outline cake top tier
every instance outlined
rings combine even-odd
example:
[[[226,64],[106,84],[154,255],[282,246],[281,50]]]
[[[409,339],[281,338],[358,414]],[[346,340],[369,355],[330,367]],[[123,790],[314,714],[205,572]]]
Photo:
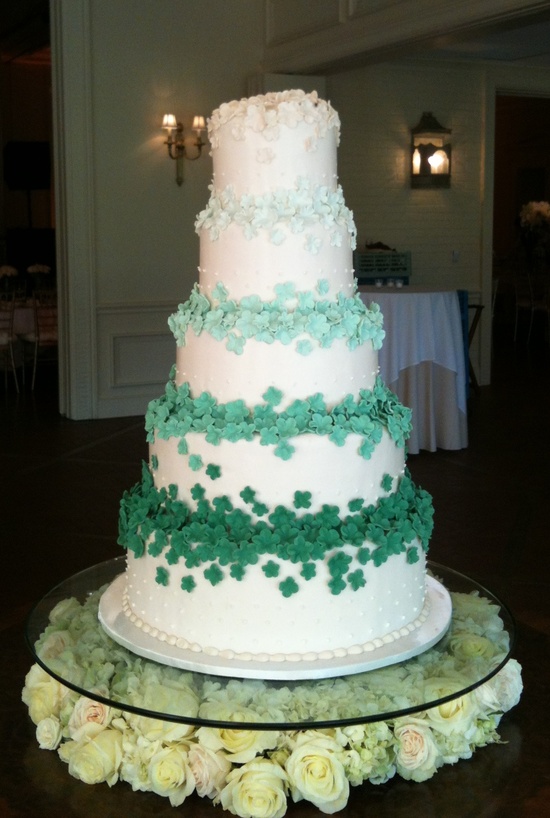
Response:
[[[279,135],[280,126],[295,127],[300,123],[312,124],[318,137],[322,138],[329,129],[336,128],[337,144],[339,143],[340,121],[337,113],[328,102],[319,98],[317,92],[306,93],[301,90],[290,90],[282,92],[274,92],[233,101],[223,104],[213,112],[208,122],[208,134],[213,150],[218,147],[220,129],[229,122],[235,139],[243,139],[247,130],[258,133],[262,133],[266,141],[274,141]]]
[[[338,115],[328,102],[319,99],[317,93],[306,93],[297,89],[228,102],[213,112],[208,124],[213,158],[213,191],[215,196],[230,187],[235,197],[264,195],[276,191],[295,191],[300,185],[300,180],[305,178],[313,189],[326,188],[330,193],[337,189],[337,161],[336,156],[340,125]]]

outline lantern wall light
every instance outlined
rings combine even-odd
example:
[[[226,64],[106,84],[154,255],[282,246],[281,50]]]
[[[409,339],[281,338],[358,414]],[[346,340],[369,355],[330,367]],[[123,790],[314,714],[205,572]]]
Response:
[[[443,188],[450,187],[451,171],[451,149],[450,138],[451,130],[441,125],[431,112],[424,112],[417,126],[411,129],[411,188]]]
[[[195,160],[200,157],[204,143],[202,139],[202,133],[205,129],[205,120],[203,116],[194,116],[192,129],[195,133],[195,137],[185,137],[183,124],[177,121],[176,117],[172,114],[166,114],[163,119],[162,128],[166,133],[167,137],[164,144],[167,145],[168,153],[169,157],[176,162],[176,182],[180,187],[183,182],[183,159]]]

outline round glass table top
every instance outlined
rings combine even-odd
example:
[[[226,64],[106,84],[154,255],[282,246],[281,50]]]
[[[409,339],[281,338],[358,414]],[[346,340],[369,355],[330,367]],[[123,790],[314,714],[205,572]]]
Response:
[[[462,697],[494,677],[510,658],[515,636],[514,620],[506,606],[489,591],[471,579],[447,567],[429,561],[428,570],[450,592],[453,610],[450,628],[436,645],[411,659],[374,670],[341,677],[292,681],[231,678],[175,668],[139,656],[109,638],[98,620],[99,599],[108,585],[125,570],[125,555],[91,567],[59,583],[37,603],[27,619],[25,637],[36,662],[52,677],[75,692],[104,704],[148,718],[233,729],[293,730],[365,723],[391,719],[429,709]]]

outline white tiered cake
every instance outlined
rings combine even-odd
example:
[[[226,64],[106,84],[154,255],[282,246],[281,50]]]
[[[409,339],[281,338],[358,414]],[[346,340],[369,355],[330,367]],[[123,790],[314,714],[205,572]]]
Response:
[[[200,282],[169,322],[177,342],[177,362],[164,395],[149,406],[146,421],[151,453],[141,483],[123,497],[119,542],[128,549],[127,570],[100,613],[115,638],[143,653],[177,665],[226,674],[295,678],[368,668],[370,657],[382,650],[382,664],[406,654],[411,645],[432,644],[446,628],[449,612],[445,606],[432,623],[434,598],[439,606],[440,589],[426,581],[425,555],[432,528],[433,511],[429,495],[414,485],[405,469],[405,444],[410,428],[410,414],[378,378],[378,352],[383,340],[382,317],[376,305],[367,310],[356,292],[352,263],[356,227],[337,181],[338,114],[316,95],[293,90],[223,104],[208,121],[214,170],[210,201],[195,223],[200,239]],[[112,627],[113,608],[124,610]]]

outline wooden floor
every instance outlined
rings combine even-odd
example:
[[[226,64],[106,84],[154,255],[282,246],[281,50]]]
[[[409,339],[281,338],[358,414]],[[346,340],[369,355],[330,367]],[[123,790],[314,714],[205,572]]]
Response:
[[[501,733],[504,743],[479,750],[472,760],[444,768],[423,785],[395,779],[382,786],[365,785],[354,789],[342,818],[447,818],[543,818],[550,815],[550,729],[548,724],[550,669],[550,558],[550,353],[541,333],[532,339],[529,352],[521,342],[515,348],[506,332],[495,353],[493,383],[470,398],[469,449],[457,452],[422,453],[408,460],[415,481],[434,494],[436,522],[430,558],[472,576],[506,601],[516,617],[518,634],[515,656],[523,666],[525,691],[521,703],[502,720]],[[118,503],[122,492],[140,479],[140,462],[147,454],[141,417],[76,423],[59,416],[47,370],[39,376],[34,396],[27,392],[16,399],[11,383],[7,392],[0,386],[0,537],[3,569],[0,602],[1,649],[0,818],[135,818],[175,814],[167,801],[152,794],[134,793],[126,784],[87,786],[71,778],[55,753],[39,750],[20,695],[24,677],[32,662],[23,640],[24,619],[33,602],[63,577],[120,553],[116,543]],[[224,813],[193,795],[178,809],[178,814],[213,818]],[[289,807],[288,818],[312,818],[320,813],[304,802]]]

